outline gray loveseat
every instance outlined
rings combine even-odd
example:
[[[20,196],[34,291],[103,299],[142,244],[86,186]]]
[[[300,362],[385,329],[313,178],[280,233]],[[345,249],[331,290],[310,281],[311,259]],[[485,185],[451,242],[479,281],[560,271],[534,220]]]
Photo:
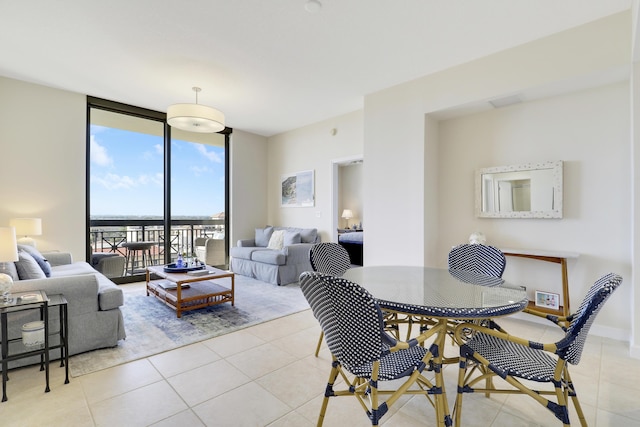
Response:
[[[87,262],[73,262],[71,254],[63,252],[41,253],[50,266],[50,277],[21,280],[15,280],[10,293],[44,290],[48,295],[63,294],[68,302],[68,332],[69,354],[72,355],[96,349],[116,346],[119,340],[126,338],[122,313],[119,307],[123,305],[124,299],[122,290],[105,276],[97,271]],[[20,337],[22,324],[40,319],[37,309],[9,314],[9,327],[8,334],[10,339]],[[59,310],[54,306],[49,312],[50,333],[57,332],[59,328]],[[39,357],[31,357],[9,363],[10,368],[39,362]],[[10,354],[24,351],[21,341],[10,342]],[[59,343],[57,334],[50,337],[50,344],[55,345]],[[60,357],[60,350],[52,350],[51,357],[56,359]]]
[[[313,244],[321,242],[316,228],[274,227],[268,226],[264,228],[257,228],[253,239],[238,239],[237,246],[230,248],[230,268],[234,273],[254,278],[266,282],[278,285],[284,285],[298,281],[299,276],[302,272],[312,270],[309,258],[309,250]]]

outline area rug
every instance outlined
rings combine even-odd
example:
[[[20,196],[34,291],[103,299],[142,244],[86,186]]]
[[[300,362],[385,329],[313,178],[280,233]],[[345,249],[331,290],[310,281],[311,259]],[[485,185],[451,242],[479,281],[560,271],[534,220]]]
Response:
[[[117,347],[97,350],[72,356],[69,363],[70,373],[75,377],[111,367],[231,332],[257,324],[301,311],[310,308],[301,291],[298,282],[281,287],[242,276],[236,274],[235,285],[235,306],[228,303],[182,313],[182,317],[178,319],[174,310],[152,296],[147,297],[143,286],[137,286],[135,292],[125,292],[125,303],[122,309],[127,338],[120,341]]]

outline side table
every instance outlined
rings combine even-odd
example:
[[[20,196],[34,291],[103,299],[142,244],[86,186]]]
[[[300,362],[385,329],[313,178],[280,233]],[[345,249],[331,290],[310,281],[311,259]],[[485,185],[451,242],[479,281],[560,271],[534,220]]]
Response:
[[[69,384],[68,341],[68,310],[67,312],[68,303],[64,295],[60,294],[49,296],[49,301],[48,306],[53,307],[58,306],[59,310],[59,342],[57,345],[49,346],[49,350],[60,349],[60,366],[65,368],[65,379],[64,384]]]
[[[69,383],[68,372],[68,326],[67,301],[63,295],[53,295],[49,298],[44,291],[32,291],[12,294],[12,301],[6,302],[0,301],[0,328],[2,335],[1,349],[2,383],[3,394],[2,401],[7,401],[6,384],[8,380],[8,362],[32,356],[40,356],[41,364],[41,370],[45,370],[45,392],[49,392],[49,350],[60,348],[61,354],[61,366],[65,365],[65,384]],[[44,323],[44,345],[34,349],[14,354],[9,354],[9,342],[20,341],[21,337],[10,339],[8,335],[8,313],[12,313],[25,310],[31,310],[36,308],[40,309],[40,318]],[[49,347],[49,306],[58,306],[60,315],[59,338],[59,344]]]
[[[2,387],[3,391],[2,402],[7,401],[6,387],[6,383],[8,379],[8,361],[15,360],[30,356],[39,355],[44,358],[44,364],[46,384],[45,392],[49,392],[49,362],[48,329],[48,299],[45,291],[34,291],[18,293],[12,295],[12,300],[8,302],[0,302],[0,328],[2,332],[1,354],[2,376]],[[41,318],[44,322],[44,346],[41,348],[12,355],[9,355],[9,341],[20,340],[22,338],[9,339],[8,334],[8,323],[7,314],[11,312],[16,312],[31,309],[40,307],[41,313]],[[26,299],[27,296],[33,296],[33,298]]]

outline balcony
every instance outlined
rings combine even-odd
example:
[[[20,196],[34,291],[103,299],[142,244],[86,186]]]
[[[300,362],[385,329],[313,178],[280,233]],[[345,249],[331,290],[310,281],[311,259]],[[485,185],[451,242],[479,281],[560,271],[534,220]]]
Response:
[[[151,263],[157,265],[175,262],[179,253],[191,256],[195,253],[194,241],[198,237],[213,237],[214,233],[223,233],[226,237],[224,219],[188,219],[172,220],[169,233],[165,232],[163,220],[159,219],[103,219],[98,220],[90,220],[90,243],[91,253],[116,253],[126,257],[128,251],[122,244],[129,242],[154,242],[151,251]],[[134,277],[138,280],[142,277],[144,266],[139,258],[134,266]]]

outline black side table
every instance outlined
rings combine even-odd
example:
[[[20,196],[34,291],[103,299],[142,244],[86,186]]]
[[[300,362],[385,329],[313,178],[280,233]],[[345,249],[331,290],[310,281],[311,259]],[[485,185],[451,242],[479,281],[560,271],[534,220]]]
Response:
[[[6,383],[8,379],[8,362],[31,356],[39,355],[44,358],[44,365],[46,384],[45,392],[49,392],[49,354],[48,299],[45,291],[33,291],[12,294],[12,299],[8,302],[0,301],[0,328],[2,333],[1,352],[2,378],[2,387],[3,391],[2,402],[7,401],[6,387]],[[16,312],[40,307],[41,313],[41,318],[44,322],[44,347],[11,355],[9,355],[9,342],[20,340],[23,338],[8,339],[8,326],[7,313]]]

